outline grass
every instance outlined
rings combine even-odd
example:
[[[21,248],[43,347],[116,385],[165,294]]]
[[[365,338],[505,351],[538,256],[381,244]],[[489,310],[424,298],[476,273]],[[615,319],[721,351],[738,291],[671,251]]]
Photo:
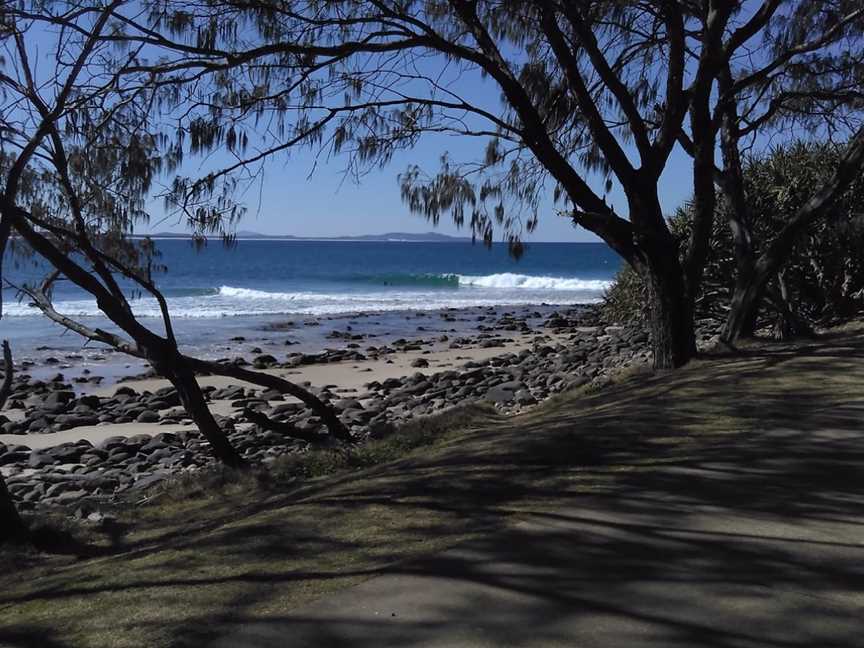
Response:
[[[494,408],[483,402],[452,408],[439,414],[406,421],[385,438],[372,440],[349,448],[315,448],[303,453],[281,456],[267,468],[248,471],[238,471],[218,466],[200,471],[185,473],[161,483],[150,490],[146,499],[148,504],[162,506],[215,497],[223,498],[248,497],[253,491],[260,495],[283,491],[305,481],[371,467],[403,458],[419,448],[430,448],[443,443],[473,424],[496,417]]]
[[[742,355],[716,355],[673,373],[624,375],[619,383],[596,393],[576,392],[558,396],[520,417],[504,418],[485,410],[457,410],[437,419],[418,421],[390,437],[343,454],[320,450],[300,460],[281,461],[267,478],[214,473],[204,478],[177,481],[147,504],[125,511],[110,526],[88,530],[90,542],[103,552],[96,557],[26,555],[17,569],[0,574],[0,644],[51,646],[137,646],[200,645],[228,629],[251,620],[278,617],[303,604],[459,542],[487,534],[530,512],[575,509],[584,495],[604,495],[626,503],[659,498],[687,500],[687,507],[732,505],[753,510],[809,510],[827,506],[828,497],[814,479],[849,479],[847,462],[861,458],[819,437],[824,430],[859,434],[861,423],[849,404],[859,398],[864,384],[864,351],[857,335],[848,332],[815,342],[747,348]],[[694,483],[669,469],[697,465],[724,466],[743,459],[755,466],[784,454],[787,460],[776,485],[766,484],[764,473],[742,473],[728,483]]]
[[[346,451],[320,450],[279,460],[268,472],[240,473],[225,469],[202,471],[173,479],[152,491],[145,505],[121,512],[102,529],[61,517],[37,520],[35,530],[41,546],[52,550],[63,548],[61,555],[41,555],[31,550],[0,553],[0,571],[26,577],[30,582],[14,605],[9,597],[0,597],[0,639],[30,637],[34,646],[56,635],[59,645],[88,646],[140,646],[144,635],[147,645],[171,645],[184,634],[176,627],[243,600],[253,600],[265,592],[280,590],[280,594],[256,610],[262,614],[296,605],[369,577],[375,570],[402,559],[437,551],[469,537],[483,528],[482,520],[459,519],[451,512],[426,510],[422,504],[406,503],[401,509],[373,500],[360,504],[337,495],[349,482],[371,483],[384,477],[363,474],[363,469],[408,457],[418,449],[431,456],[466,433],[475,423],[496,418],[490,407],[480,405],[456,408],[439,415],[410,421],[389,436]],[[80,560],[73,554],[88,543],[87,553],[103,555]],[[191,646],[201,640],[197,628],[192,627],[188,640]],[[336,476],[351,476],[341,488]]]

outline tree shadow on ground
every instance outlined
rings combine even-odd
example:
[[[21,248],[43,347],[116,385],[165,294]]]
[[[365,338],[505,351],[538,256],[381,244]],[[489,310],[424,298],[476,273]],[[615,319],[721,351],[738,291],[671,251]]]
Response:
[[[671,374],[638,376],[591,396],[565,395],[522,417],[495,420],[438,449],[381,467],[310,483],[297,490],[238,505],[185,531],[162,530],[112,558],[37,578],[31,588],[0,599],[0,616],[15,605],[55,605],[60,626],[72,626],[70,598],[104,607],[106,599],[143,609],[119,623],[111,615],[88,626],[97,636],[107,625],[156,645],[328,646],[481,645],[860,646],[864,546],[861,542],[864,507],[864,436],[861,425],[864,341],[844,336],[800,345],[751,349],[745,356],[723,355]],[[291,613],[299,604],[380,575],[384,576]],[[468,539],[444,554],[435,550]],[[122,575],[109,576],[122,560]]]

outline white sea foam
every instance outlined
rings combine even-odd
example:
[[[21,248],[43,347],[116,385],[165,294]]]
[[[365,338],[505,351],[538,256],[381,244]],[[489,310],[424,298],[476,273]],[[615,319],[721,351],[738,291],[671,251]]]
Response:
[[[594,279],[590,280],[574,278],[543,276],[535,276],[511,273],[500,273],[482,276],[457,275],[460,286],[473,286],[487,288],[502,289],[513,288],[539,290],[584,291],[595,291],[600,292],[605,290],[611,285],[611,281]]]
[[[218,291],[218,295],[223,297],[234,298],[240,300],[286,300],[290,301],[299,298],[309,298],[312,293],[295,293],[271,292],[239,287],[225,286],[221,286]]]
[[[358,312],[416,311],[478,306],[519,305],[550,303],[565,305],[597,302],[610,281],[500,273],[485,276],[445,275],[440,277],[457,277],[458,284],[449,289],[425,286],[420,290],[383,290],[379,287],[366,291],[332,292],[280,292],[233,286],[222,286],[217,290],[168,298],[173,318],[217,318],[231,316],[252,316],[294,314],[303,315],[331,315]],[[92,317],[101,315],[95,301],[86,299],[57,300],[55,306],[59,312],[74,317]],[[140,317],[160,317],[157,301],[150,298],[132,300],[133,311]],[[40,316],[40,312],[27,304],[7,301],[3,309],[8,317]]]

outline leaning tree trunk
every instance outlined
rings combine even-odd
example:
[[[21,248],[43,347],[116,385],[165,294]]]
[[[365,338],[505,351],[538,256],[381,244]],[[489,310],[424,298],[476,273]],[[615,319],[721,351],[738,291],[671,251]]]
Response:
[[[20,543],[26,541],[28,534],[28,529],[18,512],[6,485],[5,480],[0,473],[0,545],[11,543]]]
[[[355,441],[332,407],[307,390],[278,376],[261,372],[251,371],[232,364],[225,364],[183,356],[184,361],[188,363],[196,372],[210,374],[226,376],[275,390],[283,394],[287,394],[296,398],[308,406],[315,414],[319,416],[333,437],[348,444]]]
[[[27,528],[17,510],[11,495],[8,490],[2,473],[0,473],[0,545],[11,542],[19,542],[25,540],[28,534]],[[4,376],[0,391],[0,410],[4,406],[11,389],[14,368],[10,348],[7,340],[3,340],[2,345],[4,364]]]
[[[827,214],[831,205],[859,174],[864,166],[864,126],[862,126],[851,139],[833,176],[826,179],[820,189],[797,211],[754,263],[748,275],[738,277],[732,299],[730,311],[721,339],[730,343],[747,333],[747,324],[754,320],[761,301],[764,297],[768,281],[780,271],[790,256],[796,240],[813,222]]]
[[[724,342],[732,343],[740,339],[752,338],[755,333],[758,315],[762,302],[767,284],[767,276],[761,279],[757,278],[755,271],[749,271],[739,266],[735,284],[730,302],[730,308],[720,337]]]
[[[732,239],[736,270],[735,284],[733,288],[729,312],[720,338],[730,344],[740,338],[749,338],[755,334],[757,320],[767,281],[756,282],[756,256],[753,233],[754,216],[745,192],[744,167],[739,148],[739,128],[740,119],[735,102],[727,102],[722,113],[720,144],[724,161],[724,171],[719,177],[720,185],[728,202],[727,218]],[[733,83],[731,69],[727,64],[719,75],[720,91],[728,93]]]
[[[0,545],[11,543],[15,543],[24,542],[28,536],[28,530],[23,520],[18,513],[11,495],[8,490],[5,480],[0,473]]]
[[[219,425],[212,414],[201,390],[194,373],[185,361],[179,355],[170,360],[158,363],[155,369],[170,381],[177,391],[182,405],[211,446],[211,450],[216,458],[228,467],[237,468],[245,468],[248,464],[236,450],[230,442],[225,432]]]

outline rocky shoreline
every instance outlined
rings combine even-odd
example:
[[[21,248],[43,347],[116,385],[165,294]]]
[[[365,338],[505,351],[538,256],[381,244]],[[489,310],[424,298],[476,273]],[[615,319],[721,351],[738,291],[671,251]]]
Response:
[[[590,383],[601,385],[622,368],[650,363],[647,334],[642,328],[605,325],[594,307],[581,307],[558,311],[539,322],[508,314],[479,325],[478,334],[450,340],[444,335],[433,339],[398,340],[389,346],[360,348],[349,330],[343,339],[352,341],[343,349],[313,354],[289,354],[284,362],[263,354],[248,361],[257,368],[290,373],[299,366],[326,363],[361,363],[418,351],[410,375],[377,379],[373,371],[362,388],[343,388],[337,385],[305,385],[320,398],[333,406],[357,440],[385,437],[407,419],[439,413],[456,405],[485,401],[506,413],[518,412],[562,391]],[[0,415],[0,428],[7,442],[0,444],[0,466],[12,495],[23,510],[39,507],[77,506],[82,502],[109,501],[144,489],[166,478],[212,465],[209,447],[186,416],[172,387],[140,392],[128,384],[119,385],[111,396],[79,395],[59,376],[54,381],[34,381],[23,375],[16,379],[7,411]],[[308,431],[322,430],[321,422],[300,403],[284,399],[281,394],[247,386],[204,387],[209,401],[231,403],[225,415],[215,414],[234,445],[252,463],[266,464],[285,454],[303,452],[309,445],[257,427],[242,414],[248,408]],[[107,436],[96,443],[83,439],[37,448],[9,441],[9,434],[32,440],[34,434],[47,436],[91,426],[122,428],[124,424],[154,424],[154,433]],[[500,353],[479,361],[464,361],[450,369],[429,371],[434,348],[461,349],[476,347],[500,349]],[[524,347],[512,351],[514,334],[521,336]]]

